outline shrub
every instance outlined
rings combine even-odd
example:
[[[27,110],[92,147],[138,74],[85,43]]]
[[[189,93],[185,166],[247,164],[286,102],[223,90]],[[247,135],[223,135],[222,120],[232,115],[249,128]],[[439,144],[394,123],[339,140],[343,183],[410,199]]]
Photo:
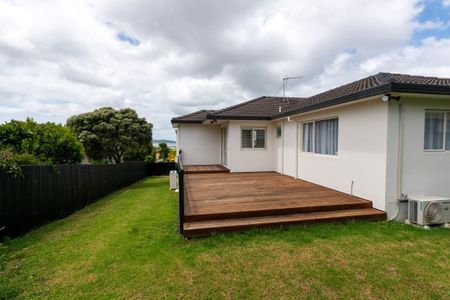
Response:
[[[16,161],[15,157],[12,151],[8,149],[0,149],[0,170],[5,172],[8,174],[12,175],[13,177],[22,176],[22,171],[20,167]]]

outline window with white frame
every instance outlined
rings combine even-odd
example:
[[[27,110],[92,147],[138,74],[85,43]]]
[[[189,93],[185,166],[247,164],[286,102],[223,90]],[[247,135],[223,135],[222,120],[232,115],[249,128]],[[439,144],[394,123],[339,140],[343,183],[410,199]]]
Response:
[[[266,147],[266,129],[264,128],[242,128],[241,131],[241,148],[244,149],[265,149]]]
[[[424,144],[424,151],[450,151],[450,111],[425,111],[425,121]]]
[[[319,154],[334,155],[338,155],[338,118],[331,119],[321,120],[311,122],[303,123],[303,144],[302,148],[303,152],[310,152]]]

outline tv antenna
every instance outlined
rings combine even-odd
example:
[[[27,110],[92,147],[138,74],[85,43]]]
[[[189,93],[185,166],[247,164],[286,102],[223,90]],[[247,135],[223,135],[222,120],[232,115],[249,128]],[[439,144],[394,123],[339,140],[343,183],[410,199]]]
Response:
[[[288,77],[287,75],[282,79],[282,83],[283,99],[285,96],[285,90],[288,80],[298,79],[302,79],[304,77],[302,76],[294,76]]]

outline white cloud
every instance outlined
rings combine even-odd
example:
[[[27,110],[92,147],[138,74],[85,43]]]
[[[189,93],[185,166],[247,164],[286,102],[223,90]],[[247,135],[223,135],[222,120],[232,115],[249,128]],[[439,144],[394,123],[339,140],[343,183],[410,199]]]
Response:
[[[132,0],[128,1],[86,0],[74,1],[52,0],[46,1],[0,0],[0,121],[31,116],[37,119],[64,122],[71,115],[103,106],[124,107],[131,106],[155,125],[155,138],[174,137],[169,120],[173,116],[202,108],[217,108],[236,103],[251,97],[274,94],[279,86],[283,75],[303,75],[304,79],[289,84],[289,95],[306,96],[379,71],[392,71],[449,76],[450,64],[447,54],[450,48],[448,39],[426,39],[415,46],[409,45],[415,30],[441,29],[448,24],[431,20],[419,23],[416,16],[423,10],[424,1],[384,0],[370,2],[354,0],[329,1],[261,0],[219,2],[206,0],[178,1],[173,0],[157,1]],[[134,43],[126,42],[128,36]],[[124,41],[117,37],[122,33]]]

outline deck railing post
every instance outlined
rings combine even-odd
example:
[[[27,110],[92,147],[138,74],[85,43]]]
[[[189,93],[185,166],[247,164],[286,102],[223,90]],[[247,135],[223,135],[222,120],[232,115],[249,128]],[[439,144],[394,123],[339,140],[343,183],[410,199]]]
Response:
[[[181,153],[181,148],[179,151],[177,167],[178,171],[178,188],[179,192],[178,199],[178,229],[180,234],[183,234],[184,214],[184,199],[185,195],[184,184],[184,172]]]
[[[184,213],[184,171],[182,168],[179,172],[178,176],[179,178],[179,192],[178,202],[179,213],[178,211],[179,217],[179,233],[182,234],[183,234]]]

